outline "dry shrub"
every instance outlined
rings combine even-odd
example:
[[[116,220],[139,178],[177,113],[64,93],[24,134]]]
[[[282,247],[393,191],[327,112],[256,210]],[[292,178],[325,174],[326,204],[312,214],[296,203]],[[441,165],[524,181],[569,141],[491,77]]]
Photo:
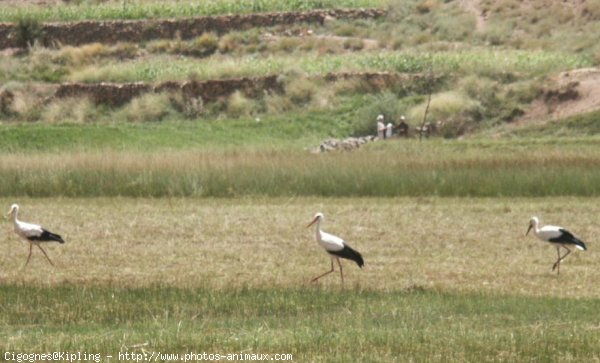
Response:
[[[29,55],[29,61],[27,65],[28,71],[33,79],[48,82],[57,82],[62,81],[62,76],[67,73],[67,72],[64,62],[58,57],[56,52],[50,49],[37,44],[30,48]]]
[[[422,14],[426,14],[431,12],[435,10],[440,5],[438,1],[434,0],[423,0],[416,5],[416,9],[418,13]]]
[[[311,102],[319,86],[316,82],[304,77],[300,77],[289,80],[291,81],[286,85],[285,92],[293,104],[302,105]]]
[[[5,116],[9,116],[13,114],[12,108],[15,96],[13,92],[7,89],[4,89],[0,90],[0,115]]]
[[[313,96],[310,103],[311,107],[319,109],[323,109],[331,107],[335,104],[336,95],[334,90],[332,86],[321,86],[323,87],[318,87],[316,92]]]
[[[441,122],[443,126],[438,130],[444,137],[452,137],[460,135],[473,126],[481,111],[481,106],[479,102],[475,101],[462,93],[451,91],[433,95],[431,101],[428,112],[428,120],[432,123]],[[427,101],[424,102],[410,109],[408,113],[409,119],[418,120],[422,120],[425,110]]]
[[[168,53],[170,50],[172,41],[163,39],[155,41],[153,41],[148,43],[146,47],[149,52],[154,53]]]
[[[206,57],[216,52],[218,48],[219,44],[219,40],[217,36],[213,33],[204,33],[190,42],[186,46],[182,51],[183,53],[199,57]]]
[[[368,82],[364,80],[360,79],[350,79],[346,80],[340,80],[334,83],[332,88],[336,95],[350,95],[358,93],[371,93],[375,92],[374,87]]]
[[[84,123],[94,121],[97,116],[97,110],[94,104],[87,98],[66,98],[62,99],[54,100],[45,107],[41,115],[41,120],[46,122],[55,123]]]
[[[287,97],[283,95],[277,94],[268,94],[264,99],[266,111],[271,114],[277,114],[289,111],[293,109],[294,105],[291,100]]]
[[[90,63],[97,58],[107,53],[107,47],[100,43],[92,43],[79,47],[67,46],[62,48],[60,51],[59,56],[65,60],[65,62],[73,66],[79,66],[86,65]]]
[[[595,21],[600,20],[600,2],[598,1],[586,1],[581,11],[583,16],[590,20],[591,20]]]
[[[249,116],[256,112],[258,108],[257,101],[247,98],[241,91],[235,91],[229,98],[227,104],[227,114],[232,117],[236,117]]]
[[[181,39],[171,40],[160,40],[151,42],[147,46],[148,51],[152,53],[162,53],[181,54],[199,57],[206,57],[211,55],[216,52],[219,46],[219,38],[213,33],[203,33],[202,35],[190,41],[182,41]]]
[[[120,59],[131,59],[137,57],[139,54],[139,49],[137,45],[133,43],[119,43],[113,47],[109,51],[110,55],[116,57]]]
[[[178,92],[170,95],[170,99],[173,106],[177,111],[185,115],[187,118],[192,119],[196,118],[203,114],[205,110],[203,98],[199,96],[189,95]]]
[[[346,49],[354,51],[362,50],[363,49],[365,45],[363,40],[359,38],[349,38],[344,40],[343,45],[344,49]]]
[[[132,122],[159,121],[163,120],[165,118],[173,111],[170,96],[166,93],[147,93],[135,98],[121,109],[121,113],[126,120]]]
[[[291,53],[292,52],[301,46],[304,42],[304,40],[296,37],[283,37],[275,44],[274,49],[280,51]]]
[[[238,49],[242,43],[240,33],[230,33],[225,35],[221,37],[218,43],[218,48],[219,52],[224,54],[228,53],[232,53]]]
[[[356,36],[358,32],[358,28],[355,25],[347,23],[344,23],[338,27],[334,30],[335,34],[339,36],[350,37]]]
[[[41,87],[33,85],[27,85],[16,82],[10,82],[3,85],[3,90],[9,90],[13,95],[12,102],[8,111],[12,115],[17,117],[17,118],[29,121],[36,121],[39,119],[42,107],[42,100],[51,96],[53,89]]]

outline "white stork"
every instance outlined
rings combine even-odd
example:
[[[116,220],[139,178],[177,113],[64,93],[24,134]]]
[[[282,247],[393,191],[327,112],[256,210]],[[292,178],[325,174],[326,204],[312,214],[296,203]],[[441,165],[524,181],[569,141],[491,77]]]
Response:
[[[343,286],[344,279],[342,266],[339,257],[354,260],[361,269],[364,264],[363,258],[360,253],[352,248],[342,239],[334,235],[321,231],[320,224],[324,217],[323,213],[317,213],[311,223],[307,224],[307,228],[316,223],[316,238],[318,243],[324,248],[331,258],[331,270],[328,271],[310,280],[313,282],[330,273],[334,272],[334,265],[333,260],[336,260],[340,269],[341,280]]]
[[[24,222],[18,220],[19,205],[13,203],[8,214],[14,225],[14,229],[17,235],[29,243],[29,253],[25,267],[29,263],[32,252],[33,245],[36,245],[44,254],[50,264],[55,266],[39,243],[55,241],[61,243],[61,244],[65,242],[60,235],[51,232],[38,225]]]
[[[584,242],[577,238],[571,233],[565,229],[559,226],[547,225],[540,228],[539,225],[539,219],[533,216],[530,220],[526,236],[532,228],[535,234],[540,240],[548,242],[556,246],[558,257],[552,268],[553,272],[556,268],[558,275],[560,272],[560,263],[567,255],[571,253],[571,249],[568,247],[574,247],[581,250],[588,250]],[[561,247],[567,250],[565,254],[561,256],[560,251]]]

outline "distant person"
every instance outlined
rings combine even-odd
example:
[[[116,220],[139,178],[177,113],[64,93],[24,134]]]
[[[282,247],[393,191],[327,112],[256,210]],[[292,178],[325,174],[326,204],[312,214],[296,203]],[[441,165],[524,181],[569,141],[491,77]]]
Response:
[[[409,127],[407,123],[404,115],[402,115],[398,124],[396,127],[396,132],[399,136],[404,137],[408,137]]]
[[[379,139],[385,139],[386,133],[386,128],[384,122],[384,116],[381,114],[377,116],[377,135]]]
[[[392,123],[388,123],[386,126],[385,136],[386,138],[390,138],[392,137],[393,129],[393,125]]]

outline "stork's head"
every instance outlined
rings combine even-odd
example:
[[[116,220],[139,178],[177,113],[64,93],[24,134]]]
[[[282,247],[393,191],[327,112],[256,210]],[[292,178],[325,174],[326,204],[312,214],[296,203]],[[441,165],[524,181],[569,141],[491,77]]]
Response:
[[[317,213],[316,213],[313,219],[307,226],[307,228],[318,222],[320,222],[324,217],[323,213],[319,212]]]
[[[12,204],[10,209],[8,213],[7,212],[7,216],[10,216],[12,218],[16,217],[17,213],[18,213],[19,207],[17,204]]]
[[[531,229],[539,225],[539,221],[538,217],[535,217],[535,216],[531,218],[529,222],[529,226],[527,230],[526,234],[527,236]]]

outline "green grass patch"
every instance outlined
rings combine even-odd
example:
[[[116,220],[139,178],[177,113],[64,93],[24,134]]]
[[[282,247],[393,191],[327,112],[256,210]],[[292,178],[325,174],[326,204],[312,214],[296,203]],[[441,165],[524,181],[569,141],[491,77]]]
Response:
[[[52,287],[12,285],[0,285],[4,305],[0,315],[0,349],[4,352],[38,352],[79,350],[106,355],[127,351],[136,353],[153,352],[183,354],[190,352],[292,354],[293,360],[338,362],[358,360],[368,362],[394,361],[399,357],[408,361],[545,361],[562,360],[589,361],[600,355],[600,347],[596,344],[600,335],[595,323],[600,317],[600,302],[596,299],[541,298],[476,294],[459,294],[431,291],[407,290],[385,292],[349,289],[345,290],[313,288],[270,289],[238,288],[230,290],[184,289],[166,287],[132,288],[61,285]]]
[[[350,153],[312,154],[302,149],[302,140],[269,143],[267,133],[251,136],[255,146],[244,145],[243,139],[226,147],[219,145],[219,140],[208,141],[210,134],[198,139],[183,127],[164,136],[159,128],[150,132],[148,128],[130,129],[140,133],[131,139],[122,128],[99,128],[107,144],[123,151],[111,151],[105,148],[77,148],[82,138],[72,145],[77,152],[68,151],[13,153],[0,157],[0,188],[3,196],[67,196],[71,197],[110,196],[160,197],[167,196],[231,197],[238,196],[324,196],[328,197],[389,196],[477,196],[481,197],[518,196],[600,196],[599,144],[597,139],[570,139],[557,146],[552,139],[537,144],[530,139],[518,142],[470,141],[444,142],[437,139],[420,143],[414,139],[374,143]],[[29,143],[37,141],[31,135],[23,136]],[[56,129],[49,129],[58,137],[65,137]],[[73,128],[90,132],[92,128]],[[93,133],[84,136],[93,139]],[[181,147],[180,141],[188,146]]]

